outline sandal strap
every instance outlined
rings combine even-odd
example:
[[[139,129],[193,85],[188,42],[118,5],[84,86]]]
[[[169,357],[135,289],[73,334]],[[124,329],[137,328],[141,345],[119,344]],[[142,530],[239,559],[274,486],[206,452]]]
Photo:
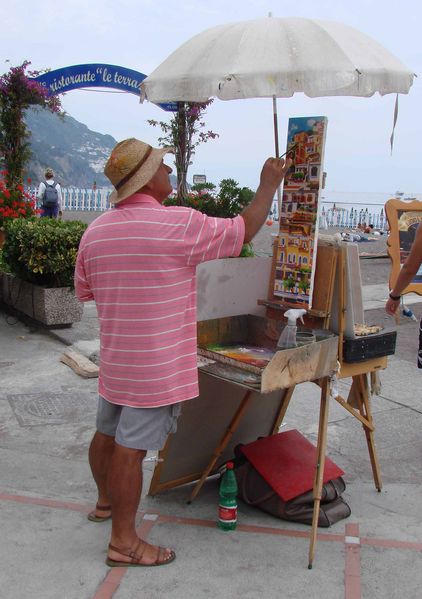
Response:
[[[109,549],[113,550],[121,555],[131,558],[131,562],[127,563],[138,563],[140,564],[147,547],[147,544],[144,540],[140,539],[135,549],[136,550],[123,550],[109,543]],[[156,556],[155,561],[150,565],[158,565],[166,563],[168,561],[173,561],[174,557],[174,553],[172,550],[166,559],[166,549],[157,545],[156,550]],[[137,552],[142,545],[142,549],[140,553]]]
[[[137,545],[135,550],[130,551],[129,555],[132,559],[133,562],[141,562],[141,560],[145,552],[147,545],[144,541],[140,539]],[[139,548],[142,546],[143,547],[141,553],[137,553]]]
[[[123,550],[109,543],[109,549],[110,549],[127,557],[131,557],[132,563],[140,562],[145,552],[147,544],[141,539],[140,539],[135,549],[135,550],[130,549],[126,550]],[[139,547],[143,546],[141,553],[137,553],[139,548]]]
[[[129,556],[129,553],[128,553],[123,550],[119,548],[118,548],[110,543],[108,547],[112,550],[116,552],[121,554],[122,555]]]
[[[157,554],[155,562],[156,566],[157,565],[166,561],[168,560],[165,559],[165,549],[162,547],[158,546],[157,549]]]
[[[97,503],[95,508],[101,511],[110,511],[112,506],[110,505],[101,505]]]

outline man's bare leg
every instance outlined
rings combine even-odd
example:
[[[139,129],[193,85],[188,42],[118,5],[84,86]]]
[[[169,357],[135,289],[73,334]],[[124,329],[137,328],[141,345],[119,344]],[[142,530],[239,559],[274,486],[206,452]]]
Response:
[[[93,477],[96,483],[98,492],[98,498],[97,505],[102,506],[108,506],[111,502],[108,490],[108,474],[113,453],[115,446],[115,441],[113,436],[106,435],[98,431],[96,431],[90,445],[89,452],[89,462]],[[96,507],[92,514],[101,517],[106,517],[110,515],[110,510],[101,510]]]
[[[146,565],[154,563],[159,555],[158,547],[149,544],[143,541],[141,547],[138,547],[140,540],[136,532],[135,521],[142,490],[142,461],[147,451],[127,448],[115,443],[114,451],[111,459],[108,477],[108,489],[112,507],[112,529],[110,545],[127,553],[134,551],[142,555],[141,563]],[[112,560],[130,562],[130,557],[123,555],[119,552],[109,548],[108,557]],[[160,561],[164,562],[173,555],[170,549],[161,550]]]

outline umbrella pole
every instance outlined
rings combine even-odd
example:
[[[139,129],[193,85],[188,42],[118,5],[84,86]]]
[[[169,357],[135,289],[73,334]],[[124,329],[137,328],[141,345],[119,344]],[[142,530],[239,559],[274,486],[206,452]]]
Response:
[[[274,135],[275,151],[275,155],[278,159],[280,153],[279,150],[278,126],[278,120],[277,107],[276,98],[277,97],[273,96],[273,117]],[[280,185],[277,189],[277,196],[278,214],[278,218],[280,221],[282,200],[281,195],[281,188]]]

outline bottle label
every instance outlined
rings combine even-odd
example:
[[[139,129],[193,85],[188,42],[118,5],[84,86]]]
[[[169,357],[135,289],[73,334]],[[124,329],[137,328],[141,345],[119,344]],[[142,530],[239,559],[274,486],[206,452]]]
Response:
[[[220,520],[227,522],[231,522],[236,521],[237,517],[237,505],[229,507],[219,505],[218,516]]]

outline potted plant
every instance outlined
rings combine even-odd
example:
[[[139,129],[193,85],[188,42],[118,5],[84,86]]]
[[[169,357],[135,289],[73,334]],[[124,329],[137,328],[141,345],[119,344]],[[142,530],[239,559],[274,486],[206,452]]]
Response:
[[[47,326],[69,325],[82,319],[83,305],[76,299],[73,289],[74,268],[80,239],[87,225],[78,221],[64,221],[46,218],[31,218],[29,219],[14,219],[6,224],[6,238],[2,252],[3,273],[1,291],[1,298],[4,303]]]

